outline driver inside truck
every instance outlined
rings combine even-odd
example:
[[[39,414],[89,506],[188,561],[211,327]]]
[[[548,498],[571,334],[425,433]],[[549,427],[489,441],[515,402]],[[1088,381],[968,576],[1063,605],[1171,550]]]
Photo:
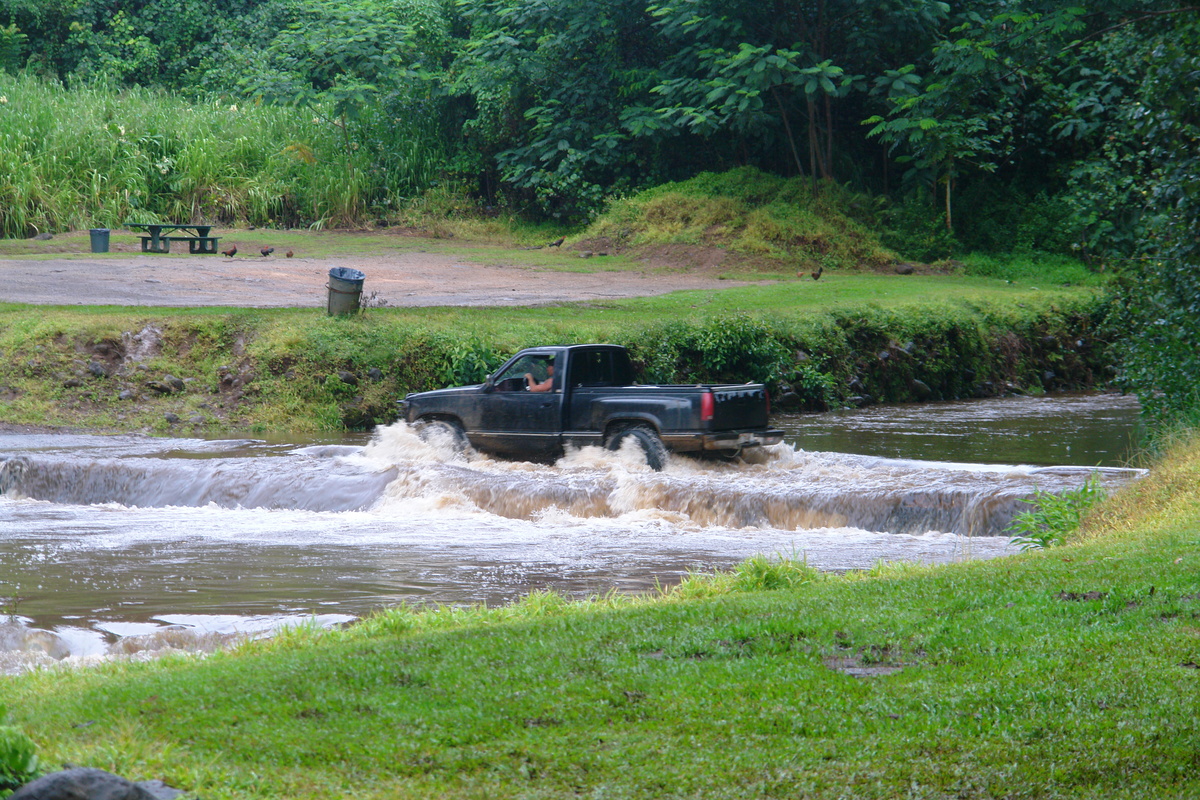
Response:
[[[524,375],[529,392],[548,392],[552,390],[554,377],[554,361],[549,359],[546,363],[546,376],[544,380],[538,381],[530,372]]]

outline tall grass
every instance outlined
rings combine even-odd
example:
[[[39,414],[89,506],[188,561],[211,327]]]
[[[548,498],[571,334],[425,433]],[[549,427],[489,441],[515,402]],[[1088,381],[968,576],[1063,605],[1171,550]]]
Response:
[[[0,75],[0,237],[22,237],[37,233],[158,220],[322,227],[359,224],[379,209],[398,208],[405,198],[396,192],[415,193],[431,182],[438,153],[410,142],[420,137],[402,124],[392,125],[392,136],[411,144],[389,157],[386,169],[377,168],[379,150],[393,151],[384,142],[372,147],[348,147],[344,133],[305,109],[248,105],[216,99],[194,102],[160,91],[89,86],[70,89],[32,77]]]

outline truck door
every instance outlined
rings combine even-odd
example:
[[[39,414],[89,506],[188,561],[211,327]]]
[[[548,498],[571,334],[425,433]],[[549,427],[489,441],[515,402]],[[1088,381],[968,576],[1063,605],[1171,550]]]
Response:
[[[534,458],[554,455],[560,446],[563,396],[562,378],[554,374],[555,353],[531,353],[523,356],[506,367],[493,381],[494,390],[487,397],[487,412],[483,417],[477,436],[483,446],[494,451],[520,457]]]

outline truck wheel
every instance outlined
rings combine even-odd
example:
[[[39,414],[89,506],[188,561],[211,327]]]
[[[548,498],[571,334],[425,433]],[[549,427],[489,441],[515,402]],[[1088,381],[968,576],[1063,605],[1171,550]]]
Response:
[[[455,454],[464,452],[468,448],[469,443],[463,428],[458,422],[450,420],[434,419],[420,419],[417,433],[422,440],[428,443],[437,443],[448,442],[451,449]]]
[[[622,429],[610,435],[606,443],[606,447],[610,452],[619,450],[627,439],[631,439],[636,442],[643,454],[647,464],[653,471],[660,471],[664,468],[668,458],[668,453],[661,440],[653,430],[646,426],[638,425]]]

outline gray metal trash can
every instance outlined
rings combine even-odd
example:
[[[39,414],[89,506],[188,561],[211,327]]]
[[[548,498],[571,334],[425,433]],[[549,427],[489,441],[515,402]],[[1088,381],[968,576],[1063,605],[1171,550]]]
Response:
[[[91,253],[105,253],[109,252],[110,229],[95,228],[89,230],[90,235]]]
[[[329,315],[339,315],[359,312],[361,295],[365,274],[357,269],[341,267],[336,267],[329,270],[328,282],[326,286],[328,290],[327,311]]]

